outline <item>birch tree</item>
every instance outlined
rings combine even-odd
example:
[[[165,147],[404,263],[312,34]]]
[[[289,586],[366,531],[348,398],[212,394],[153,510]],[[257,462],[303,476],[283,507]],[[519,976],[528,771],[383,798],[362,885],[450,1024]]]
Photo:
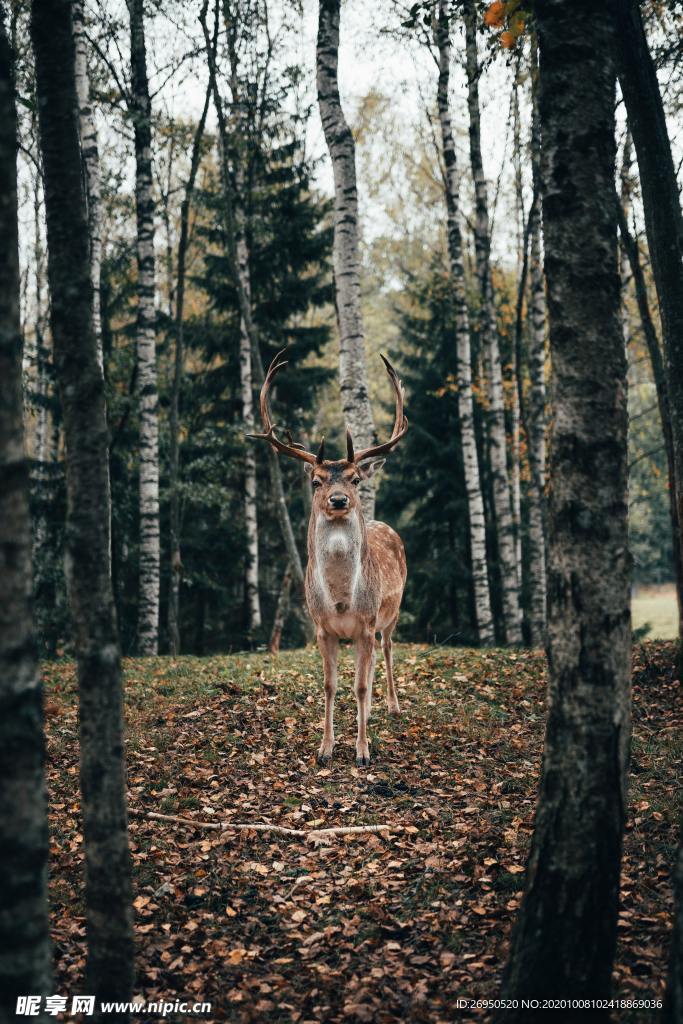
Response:
[[[31,30],[35,55],[41,150],[44,172],[48,249],[48,278],[51,301],[51,324],[66,443],[67,506],[65,566],[74,631],[78,671],[81,801],[85,854],[85,894],[88,949],[87,986],[98,1001],[131,999],[133,968],[131,868],[128,844],[123,741],[121,666],[110,571],[110,517],[103,511],[109,509],[108,441],[102,368],[99,363],[93,320],[93,299],[86,201],[82,186],[82,172],[76,112],[75,59],[70,0],[33,0]],[[126,1020],[127,1012],[109,1014],[107,1020]]]
[[[546,396],[545,373],[546,343],[546,308],[542,245],[541,202],[542,198],[541,163],[541,143],[538,107],[538,74],[536,40],[532,41],[532,112],[531,157],[533,188],[533,196],[529,227],[530,243],[528,317],[529,321],[528,362],[530,384],[528,405],[527,438],[531,478],[528,496],[529,538],[530,637],[532,645],[539,646],[544,643],[546,623],[546,546],[545,539],[546,419],[545,412]]]
[[[144,0],[127,0],[130,22],[131,68],[132,73],[130,105],[135,139],[136,176],[135,193],[137,226],[138,294],[137,336],[137,381],[140,423],[139,494],[140,533],[139,566],[138,648],[141,655],[155,655],[158,651],[160,549],[159,508],[158,396],[157,387],[155,287],[154,212],[152,157],[151,107],[148,82],[144,25]]]
[[[250,129],[247,120],[248,102],[242,92],[237,45],[238,17],[231,11],[229,2],[224,1],[225,26],[228,42],[232,106],[235,113],[232,136],[233,194],[236,270],[245,302],[251,307],[251,279],[245,203],[247,144]],[[249,633],[253,636],[262,625],[259,588],[259,563],[256,458],[254,447],[247,444],[244,455],[244,509],[246,540],[246,594],[249,619]],[[244,315],[240,314],[239,362],[242,409],[242,418],[246,434],[253,433],[255,424],[253,398],[252,346]],[[221,161],[226,175],[229,157],[227,151]],[[224,146],[228,145],[227,133],[222,138]],[[231,187],[227,181],[224,187]]]
[[[316,58],[318,104],[325,138],[332,164],[335,194],[333,259],[340,352],[340,383],[342,410],[357,447],[371,446],[374,435],[374,424],[369,394],[361,303],[361,276],[355,153],[355,143],[341,104],[338,81],[338,62],[340,11],[340,0],[320,0]],[[374,518],[375,493],[373,480],[361,483],[361,499],[366,518]]]
[[[466,45],[466,67],[468,87],[469,134],[470,160],[475,192],[475,218],[474,229],[476,264],[480,306],[479,328],[485,357],[489,404],[488,414],[491,470],[503,606],[505,638],[510,645],[522,643],[520,591],[509,474],[501,358],[495,315],[490,260],[490,227],[487,188],[482,159],[479,90],[479,73],[476,30],[477,14],[474,0],[467,0],[464,10]]]
[[[86,188],[90,245],[90,261],[93,286],[93,319],[98,351],[99,362],[103,366],[100,286],[102,253],[101,226],[101,199],[99,153],[97,132],[90,94],[83,0],[74,0],[72,7],[72,19],[75,50],[75,65],[82,161]]]
[[[31,533],[28,460],[24,449],[22,382],[22,348],[19,306],[20,294],[17,203],[17,123],[15,103],[14,56],[6,34],[3,8],[0,4],[0,236],[3,240],[0,263],[0,594],[0,792],[0,870],[2,874],[2,911],[0,915],[0,1021],[14,1020],[18,996],[28,994],[49,995],[51,966],[47,911],[47,872],[48,838],[44,761],[42,693],[30,603],[31,585]]]
[[[234,193],[229,164],[229,134],[225,110],[218,82],[218,73],[215,48],[212,44],[207,22],[208,0],[204,1],[200,15],[207,57],[210,84],[218,125],[219,155],[223,203],[222,208],[226,245],[226,251],[237,289],[240,314],[240,330],[249,338],[254,384],[259,388],[266,378],[261,357],[258,330],[252,314],[250,289],[245,288],[245,276],[240,271],[240,263],[238,253]],[[268,446],[268,466],[275,512],[280,528],[299,597],[303,601],[304,585],[304,573],[303,566],[289,515],[279,461],[275,452]],[[219,17],[219,0],[215,0],[214,16],[216,25]]]
[[[627,516],[627,438],[626,361],[620,320],[615,201],[615,75],[612,20],[609,10],[584,0],[549,0],[537,8],[540,61],[540,117],[544,163],[543,214],[554,403],[550,472],[548,615],[549,684],[548,713],[538,807],[522,902],[502,987],[504,998],[609,998],[616,937],[630,719],[630,627]],[[507,1022],[528,1020],[528,1011],[518,1008],[498,1015]]]
[[[458,370],[458,406],[461,430],[464,468],[468,505],[471,557],[477,629],[480,643],[486,645],[494,643],[495,639],[490,599],[486,545],[486,527],[474,419],[470,334],[462,252],[462,242],[459,221],[459,189],[455,145],[451,121],[449,95],[451,47],[447,0],[439,0],[438,15],[435,24],[435,39],[438,51],[438,64],[439,70],[437,99],[443,157],[445,168],[445,192],[447,219],[448,249],[455,311]]]

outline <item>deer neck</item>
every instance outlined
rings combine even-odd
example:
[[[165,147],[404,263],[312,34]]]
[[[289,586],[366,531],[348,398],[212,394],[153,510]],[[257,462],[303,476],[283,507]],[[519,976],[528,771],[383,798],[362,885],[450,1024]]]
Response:
[[[362,576],[364,562],[368,556],[367,531],[362,512],[358,509],[352,509],[346,517],[330,520],[322,513],[316,513],[311,517],[309,529],[309,558],[312,563],[314,582],[325,605],[341,613],[352,609]]]

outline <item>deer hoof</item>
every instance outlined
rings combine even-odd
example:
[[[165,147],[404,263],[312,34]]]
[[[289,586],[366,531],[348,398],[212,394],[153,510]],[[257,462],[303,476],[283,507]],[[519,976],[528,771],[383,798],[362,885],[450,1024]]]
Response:
[[[391,715],[400,715],[400,707],[397,700],[394,702],[388,704],[388,713]]]
[[[332,752],[327,752],[320,750],[317,756],[317,763],[324,766],[328,764],[332,761]]]
[[[359,767],[366,767],[370,765],[370,758],[369,754],[367,755],[358,755],[356,758],[356,765]]]

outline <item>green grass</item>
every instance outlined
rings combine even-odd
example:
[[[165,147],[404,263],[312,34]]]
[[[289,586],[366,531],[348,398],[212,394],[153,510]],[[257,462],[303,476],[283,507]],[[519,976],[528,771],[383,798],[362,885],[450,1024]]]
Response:
[[[678,634],[678,614],[676,596],[674,584],[664,584],[641,588],[632,599],[632,619],[634,632],[640,630],[647,626],[647,633],[640,634],[641,638],[654,639],[675,639]]]

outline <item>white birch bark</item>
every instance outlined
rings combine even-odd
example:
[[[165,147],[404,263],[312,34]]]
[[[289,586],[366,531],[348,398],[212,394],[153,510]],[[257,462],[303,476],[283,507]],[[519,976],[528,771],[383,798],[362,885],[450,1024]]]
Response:
[[[132,81],[131,109],[135,134],[138,278],[137,358],[140,423],[140,478],[139,482],[140,516],[138,635],[138,652],[143,655],[155,655],[158,651],[159,589],[160,555],[159,512],[158,400],[157,385],[155,286],[154,207],[152,176],[151,109],[147,76],[144,30],[143,0],[127,0],[130,17]]]
[[[478,636],[481,644],[489,645],[495,642],[494,628],[491,610],[486,547],[485,519],[474,423],[470,334],[462,254],[462,243],[459,222],[459,187],[454,139],[452,129],[448,94],[450,71],[450,42],[447,0],[440,0],[435,32],[439,61],[439,73],[437,98],[445,172],[445,193],[447,212],[448,247],[455,309],[458,376],[458,404],[461,432],[465,480],[468,504],[472,571]]]
[[[358,199],[357,194],[354,139],[345,118],[340,99],[338,83],[338,63],[340,0],[320,0],[317,45],[317,92],[322,125],[333,168],[335,195],[333,260],[340,350],[340,385],[343,414],[353,436],[356,448],[371,446],[375,432],[369,395],[361,305],[360,266],[358,223]],[[375,500],[374,481],[368,480],[361,483],[361,499],[365,516],[373,519]]]
[[[521,419],[519,375],[522,371],[516,345],[512,353],[512,377],[515,385],[512,390],[510,473],[512,509],[517,580],[521,592],[522,582],[521,489]],[[518,268],[518,281],[521,277],[525,257],[524,246],[524,207],[519,106],[519,59],[518,57],[513,99],[513,156],[515,180]]]
[[[620,178],[621,205],[627,224],[631,213],[632,165],[631,137],[627,129],[623,150]],[[630,338],[630,319],[627,298],[631,276],[631,272],[628,257],[622,241],[619,251],[619,263],[622,299],[621,304],[621,318],[625,344],[628,345]]]
[[[245,453],[244,512],[247,550],[245,582],[249,617],[249,630],[252,635],[260,628],[262,622],[259,591],[259,561],[256,466],[255,450],[253,444],[247,443]],[[239,356],[242,415],[245,433],[254,433],[254,418],[251,343],[244,319],[240,316],[240,343]],[[240,202],[235,204],[237,267],[246,297],[251,302],[251,286],[243,209]]]
[[[34,242],[33,254],[35,293],[34,351],[30,354],[35,361],[35,371],[34,384],[36,424],[35,433],[35,458],[38,464],[37,474],[40,480],[44,479],[43,465],[49,458],[49,417],[48,408],[49,386],[47,360],[48,355],[46,333],[44,291],[45,257],[42,240],[41,189],[40,175],[36,169],[33,184]],[[44,532],[44,521],[42,515],[36,525],[39,544]]]
[[[534,62],[532,69],[532,128],[531,151],[534,192],[534,205],[531,211],[529,272],[530,276],[528,362],[530,381],[528,409],[528,444],[531,481],[528,494],[530,555],[529,566],[530,610],[529,620],[532,646],[539,646],[544,643],[546,626],[546,530],[545,525],[546,427],[545,407],[546,401],[545,369],[546,355],[546,307],[541,230],[541,145],[538,115],[538,89],[535,40],[532,46]]]
[[[233,199],[236,267],[241,294],[251,310],[251,293],[250,258],[247,237],[247,226],[245,210],[245,183],[244,152],[240,148],[242,141],[248,137],[240,86],[238,56],[230,24],[225,24],[228,31],[228,50],[230,66],[230,82],[233,108],[236,112],[235,137],[236,144],[233,149],[234,194]],[[261,626],[262,620],[260,603],[256,460],[254,445],[247,443],[245,453],[244,493],[243,498],[246,539],[246,561],[245,584],[249,621],[249,631],[252,636]],[[239,358],[242,416],[245,433],[254,433],[253,383],[251,338],[245,317],[241,314]],[[228,153],[222,158],[226,176]],[[227,4],[224,8],[224,18],[230,17]]]
[[[508,472],[503,381],[499,340],[496,328],[490,262],[490,227],[487,190],[481,151],[478,78],[479,74],[476,33],[476,8],[473,0],[469,0],[465,6],[466,58],[468,93],[470,159],[475,191],[475,248],[477,276],[480,290],[480,334],[484,350],[489,402],[489,445],[503,605],[506,643],[517,644],[522,643],[519,567],[520,563],[516,548],[516,533],[513,518],[510,481]]]
[[[98,363],[103,367],[100,286],[102,253],[101,226],[101,196],[98,139],[90,96],[83,0],[72,0],[72,21],[75,50],[75,78],[78,101],[79,131],[87,199],[91,273],[93,288],[93,318],[97,344]]]

